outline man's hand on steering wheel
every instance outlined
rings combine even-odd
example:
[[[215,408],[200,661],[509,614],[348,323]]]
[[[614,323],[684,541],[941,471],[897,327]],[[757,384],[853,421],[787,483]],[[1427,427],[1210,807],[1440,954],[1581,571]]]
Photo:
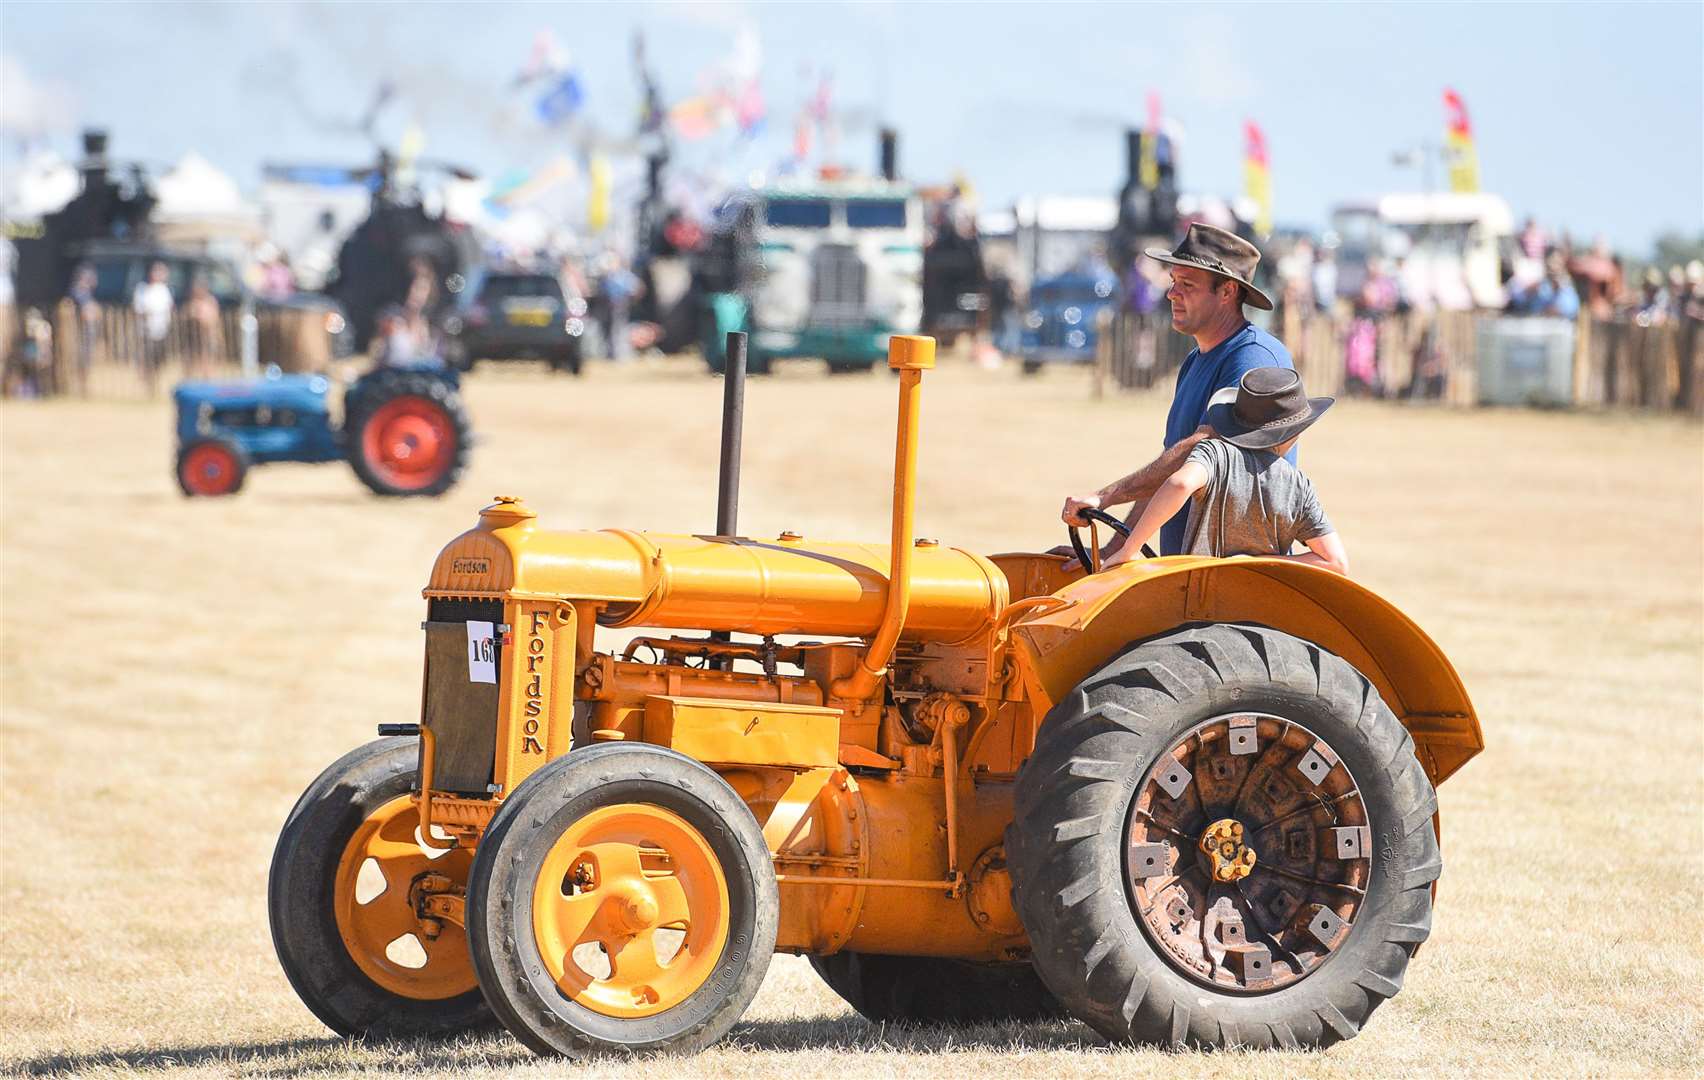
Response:
[[[1067,526],[1076,527],[1087,526],[1088,520],[1080,514],[1082,510],[1089,509],[1100,510],[1103,506],[1103,501],[1098,493],[1067,497],[1061,512],[1061,519]]]
[[[1130,528],[1128,524],[1103,510],[1091,507],[1080,507],[1078,513],[1085,522],[1092,521],[1107,525],[1117,537],[1117,543],[1110,546],[1107,552],[1096,551],[1092,555],[1082,542],[1077,525],[1068,526],[1068,535],[1076,557],[1074,562],[1092,573],[1103,569],[1103,560],[1121,549],[1130,536]],[[1156,558],[1154,551],[1144,544],[1140,553],[1146,558]]]

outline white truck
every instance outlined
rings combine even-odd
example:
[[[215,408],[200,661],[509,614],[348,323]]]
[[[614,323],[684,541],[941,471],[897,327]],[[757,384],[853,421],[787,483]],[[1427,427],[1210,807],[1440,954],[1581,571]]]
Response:
[[[748,370],[764,373],[777,358],[806,357],[823,359],[832,372],[868,370],[885,357],[890,335],[917,333],[921,322],[924,227],[921,203],[909,185],[883,180],[816,180],[778,183],[745,190],[730,198],[718,212],[710,257],[703,352],[712,371],[723,371],[725,333],[740,330],[748,332]]]
[[[1367,277],[1369,265],[1377,259],[1399,264],[1398,272],[1404,293],[1418,306],[1450,310],[1501,309],[1506,299],[1500,273],[1503,251],[1512,241],[1515,223],[1507,202],[1496,194],[1438,193],[1423,194],[1397,193],[1366,202],[1342,204],[1332,211],[1332,228],[1340,237],[1338,294],[1345,297],[1358,294]]]

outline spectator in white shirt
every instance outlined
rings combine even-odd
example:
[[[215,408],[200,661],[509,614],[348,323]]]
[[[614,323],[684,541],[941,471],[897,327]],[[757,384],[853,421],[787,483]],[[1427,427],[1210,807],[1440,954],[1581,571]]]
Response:
[[[156,261],[150,265],[147,281],[137,286],[133,296],[133,308],[139,317],[143,349],[143,372],[150,394],[155,393],[158,374],[166,358],[168,339],[175,303],[167,283],[168,269],[164,262]]]

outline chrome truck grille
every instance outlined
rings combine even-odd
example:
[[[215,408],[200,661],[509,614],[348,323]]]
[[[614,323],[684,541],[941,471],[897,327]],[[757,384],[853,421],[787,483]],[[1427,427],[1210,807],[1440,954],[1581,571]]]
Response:
[[[862,322],[864,318],[867,286],[867,270],[854,247],[841,244],[824,244],[812,256],[811,297],[811,323],[818,325],[842,325]]]
[[[428,616],[424,627],[426,635],[423,724],[433,732],[436,751],[432,784],[434,790],[484,797],[492,784],[499,701],[499,685],[494,676],[491,682],[476,681],[470,658],[469,621],[492,623],[493,670],[501,671],[503,607],[500,601],[432,598],[428,603]]]

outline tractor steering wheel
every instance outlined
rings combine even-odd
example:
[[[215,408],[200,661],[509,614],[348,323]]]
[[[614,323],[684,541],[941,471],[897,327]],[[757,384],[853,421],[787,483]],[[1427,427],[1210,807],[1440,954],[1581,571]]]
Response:
[[[1094,573],[1100,570],[1099,560],[1100,554],[1097,546],[1092,560],[1088,549],[1083,545],[1078,526],[1068,526],[1068,535],[1077,559],[1087,572]],[[1131,530],[1125,522],[1101,509],[1085,507],[1078,511],[1079,517],[1104,524],[1111,528],[1121,536],[1128,538]],[[1156,558],[1156,553],[1145,543],[1141,549],[1143,556],[1149,558]]]

